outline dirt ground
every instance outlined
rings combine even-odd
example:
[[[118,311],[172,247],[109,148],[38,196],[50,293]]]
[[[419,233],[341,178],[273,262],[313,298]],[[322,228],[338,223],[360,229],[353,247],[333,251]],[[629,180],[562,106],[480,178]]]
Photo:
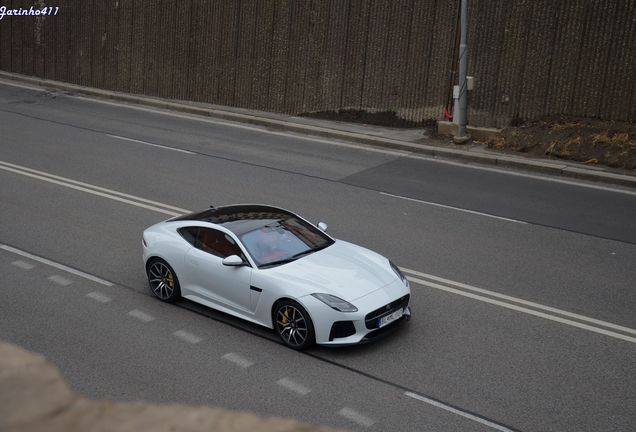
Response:
[[[505,128],[502,133],[502,137],[486,143],[489,148],[506,152],[519,152],[537,156],[544,156],[580,162],[590,165],[601,165],[629,170],[636,170],[636,123],[605,121],[587,118],[565,117],[547,117],[542,119],[524,123],[518,126]]]
[[[525,153],[531,156],[552,159],[570,160],[590,165],[596,165],[629,170],[636,170],[636,123],[607,121],[587,118],[556,116],[551,116],[505,128],[502,132],[502,136],[484,143],[490,149],[511,153]],[[450,146],[448,137],[436,135],[434,131],[435,120],[416,123],[397,117],[394,112],[389,111],[372,113],[358,110],[340,110],[299,114],[307,117],[400,128],[426,127],[431,129],[430,139],[438,141],[438,145]]]

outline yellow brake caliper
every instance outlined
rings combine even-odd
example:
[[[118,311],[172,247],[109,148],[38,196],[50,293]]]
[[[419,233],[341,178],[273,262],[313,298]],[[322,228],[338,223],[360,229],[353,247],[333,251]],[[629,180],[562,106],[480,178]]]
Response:
[[[169,286],[172,288],[174,288],[174,282],[173,277],[171,273],[169,273],[167,278]]]
[[[283,315],[283,320],[281,323],[279,320],[279,324],[280,324],[284,326],[289,322],[288,309],[285,309],[285,311]]]

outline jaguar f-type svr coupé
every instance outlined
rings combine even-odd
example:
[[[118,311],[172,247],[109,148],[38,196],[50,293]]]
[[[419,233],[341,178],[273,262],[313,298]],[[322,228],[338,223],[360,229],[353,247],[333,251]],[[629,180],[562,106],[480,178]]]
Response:
[[[234,205],[214,208],[170,219],[147,228],[143,234],[143,261],[151,290],[160,300],[170,302],[182,297],[248,321],[274,329],[285,344],[294,349],[304,349],[315,343],[323,345],[350,345],[371,340],[410,317],[410,289],[408,281],[398,268],[386,258],[365,248],[328,236],[324,222],[315,226],[292,212],[279,208],[261,205]]]

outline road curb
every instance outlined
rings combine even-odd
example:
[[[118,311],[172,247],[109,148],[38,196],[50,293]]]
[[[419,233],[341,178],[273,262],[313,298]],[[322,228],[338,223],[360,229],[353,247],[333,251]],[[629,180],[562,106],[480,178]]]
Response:
[[[478,153],[466,150],[443,148],[382,137],[275,119],[257,115],[246,114],[222,109],[202,107],[150,97],[99,89],[34,77],[0,71],[0,78],[53,89],[153,107],[254,125],[334,139],[339,139],[378,147],[394,149],[436,157],[462,160],[462,161],[516,168],[572,178],[632,187],[636,188],[636,176],[603,171],[539,160],[535,160],[508,155],[498,155]]]

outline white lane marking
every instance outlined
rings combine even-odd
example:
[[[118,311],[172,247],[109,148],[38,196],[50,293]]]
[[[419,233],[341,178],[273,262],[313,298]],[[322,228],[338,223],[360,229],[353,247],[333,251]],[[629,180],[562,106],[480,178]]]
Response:
[[[304,396],[311,392],[311,389],[298,383],[287,377],[285,377],[275,382],[280,386],[284,388],[300,395]]]
[[[235,353],[230,352],[223,355],[222,358],[235,364],[240,367],[244,368],[248,368],[255,364],[251,361]]]
[[[179,330],[175,332],[174,331],[173,335],[178,338],[189,343],[194,344],[201,342],[203,339],[193,334],[183,330]]]
[[[528,224],[527,222],[494,215],[486,213],[465,209],[432,202],[401,196],[388,193],[384,192],[378,192],[382,195],[391,197],[420,203],[433,206],[454,210],[466,213],[478,215],[492,218],[520,224]]]
[[[0,169],[12,172],[34,178],[65,187],[85,192],[117,201],[165,214],[171,216],[178,216],[182,214],[171,211],[165,210],[161,208],[148,205],[133,201],[123,198],[84,187],[78,186],[42,176],[7,167],[0,164]]]
[[[608,322],[592,318],[586,316],[547,306],[537,303],[510,296],[458,282],[432,275],[401,267],[400,268],[402,271],[417,276],[455,286],[510,301],[550,312],[573,318],[620,331],[630,333],[636,335],[636,329],[629,328]]]
[[[61,276],[57,275],[53,275],[47,278],[49,280],[54,283],[61,286],[67,286],[72,284],[72,281],[69,280]]]
[[[494,429],[504,432],[512,432],[512,430],[503,426],[471,414],[454,408],[445,404],[417,394],[408,391],[403,393],[408,397],[421,401],[439,408],[458,415],[479,423]]]
[[[128,312],[128,315],[137,319],[145,323],[153,321],[155,318],[152,316],[140,310],[136,309]]]
[[[368,427],[372,426],[376,422],[374,420],[359,412],[351,408],[345,407],[338,411],[338,414],[343,417],[361,426]]]
[[[0,165],[24,171],[68,183],[81,186],[95,190],[105,192],[109,194],[132,199],[136,201],[184,213],[189,213],[189,210],[184,209],[159,202],[128,194],[106,188],[83,182],[64,177],[22,166],[3,161],[0,161]]]
[[[583,329],[600,334],[627,341],[632,343],[636,343],[636,338],[614,332],[585,324],[534,310],[497,300],[492,299],[456,289],[412,277],[408,277],[409,281],[422,285],[441,290],[456,294],[509,309],[524,313],[560,323]]]
[[[87,294],[86,293],[86,297],[90,298],[98,302],[103,303],[107,303],[113,300],[109,297],[105,295],[98,292],[92,292]]]
[[[457,162],[441,159],[437,159],[436,156],[430,156],[410,154],[407,158],[425,160],[431,162],[438,163],[466,168],[483,171],[494,172],[500,174],[529,178],[542,181],[566,184],[568,185],[604,191],[636,196],[636,192],[620,188],[615,188],[608,186],[595,185],[584,181],[578,182],[555,177],[550,177],[550,173],[543,176],[536,174],[532,174],[514,171],[503,168],[497,168],[468,164],[471,162]],[[438,157],[444,157],[442,154]],[[544,161],[549,163],[551,161]]]
[[[113,286],[113,283],[107,281],[92,275],[83,272],[52,261],[29,253],[13,247],[2,244],[0,244],[0,248],[7,251],[30,259],[39,262],[75,275],[94,282],[107,286]]]
[[[13,265],[24,270],[30,270],[34,268],[35,266],[32,264],[21,260],[17,260],[10,263]]]
[[[145,145],[173,151],[193,155],[197,153],[195,153],[187,150],[161,145],[140,140],[109,134],[105,134],[112,138],[133,142]]]

